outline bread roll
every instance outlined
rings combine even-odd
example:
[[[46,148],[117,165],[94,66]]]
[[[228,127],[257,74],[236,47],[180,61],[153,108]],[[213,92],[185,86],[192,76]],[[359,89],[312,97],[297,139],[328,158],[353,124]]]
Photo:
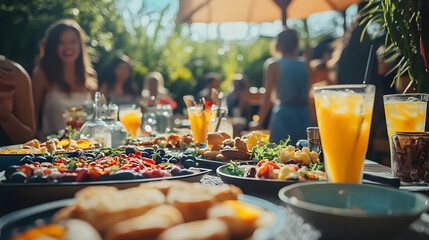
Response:
[[[75,207],[67,212],[70,218],[75,218],[84,220],[88,222],[102,234],[112,225],[127,219],[142,215],[143,214],[152,208],[161,204],[165,203],[165,197],[163,193],[156,189],[129,188],[129,189],[119,191],[116,188],[104,186],[92,187],[86,188],[78,192],[75,197],[76,199]],[[54,216],[54,219],[61,219],[65,212],[60,212]]]
[[[188,182],[181,181],[175,180],[161,180],[163,181],[159,181],[144,183],[140,184],[139,188],[154,188],[159,190],[166,196],[167,196],[168,192],[171,188],[181,189],[189,187],[190,183]]]
[[[229,239],[228,228],[224,222],[216,219],[211,219],[207,220],[204,220],[192,222],[175,226],[163,232],[158,238],[158,240],[224,240]]]
[[[238,209],[241,207],[234,206],[235,204],[219,204],[212,207],[208,210],[208,218],[216,218],[224,221],[227,225],[230,233],[234,239],[246,239],[252,235],[256,228],[256,220],[258,219],[261,212],[260,210],[255,210],[255,208],[249,206],[249,210],[247,209]],[[237,203],[238,204],[242,203]]]
[[[102,238],[98,232],[88,223],[84,221],[76,219],[69,219],[61,222],[60,221],[60,225],[64,226],[66,229],[65,235],[60,239],[65,240],[77,240],[75,239],[84,240],[102,240]]]
[[[178,189],[174,188],[169,190],[167,197],[167,202],[177,208],[182,214],[184,218],[185,222],[187,222],[205,219],[207,211],[213,204],[212,196],[209,192],[205,191],[201,191],[201,187],[192,186],[185,189]]]
[[[183,217],[179,210],[171,206],[167,205],[161,205],[150,210],[143,215],[120,222],[111,227],[106,234],[105,237],[106,240],[136,240],[143,239],[147,240],[156,239],[159,235],[162,232],[173,226],[180,224],[184,222]]]
[[[214,133],[212,132],[207,134],[207,142],[209,146],[222,145],[222,143],[224,139],[224,137],[219,133]]]

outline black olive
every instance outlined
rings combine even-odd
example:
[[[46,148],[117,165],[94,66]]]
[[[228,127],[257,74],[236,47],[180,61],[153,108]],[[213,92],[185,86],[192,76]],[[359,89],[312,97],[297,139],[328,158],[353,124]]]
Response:
[[[196,157],[191,155],[187,155],[186,158],[187,159],[189,159],[195,161],[196,159]]]
[[[167,158],[163,157],[161,162],[164,163],[166,163],[170,160]]]
[[[108,174],[103,174],[102,176],[101,174],[97,180],[98,181],[108,181],[113,179],[112,175]]]
[[[147,152],[149,155],[152,155],[154,152],[153,148],[147,148],[143,149],[143,152]]]
[[[165,155],[165,150],[163,149],[159,149],[155,152],[158,154],[162,157],[166,156]]]
[[[48,162],[46,157],[42,156],[35,156],[33,160],[33,161],[41,163],[46,162]]]
[[[143,151],[142,153],[142,157],[149,158],[150,158],[150,154],[146,152]]]
[[[51,163],[57,159],[57,157],[50,155],[46,157],[46,161],[48,162],[52,162]]]
[[[45,177],[41,176],[34,176],[30,177],[27,181],[27,183],[47,183],[48,181],[49,180]]]
[[[117,172],[112,176],[114,180],[126,180],[135,179],[135,175],[132,172],[128,171],[119,171]]]
[[[97,159],[105,157],[105,154],[102,152],[98,152],[97,156],[96,157]]]
[[[185,168],[196,167],[196,165],[195,161],[191,159],[188,159],[184,161],[183,164],[183,165]]]
[[[9,182],[12,183],[24,183],[25,179],[26,181],[27,176],[26,174],[20,171],[18,171],[14,173],[10,176]]]
[[[74,151],[75,152],[70,153],[70,157],[77,157],[77,158],[84,154],[84,151],[82,149],[78,149]]]
[[[7,167],[4,174],[7,180],[10,180],[10,176],[14,173],[20,170],[17,169],[18,166],[16,165],[12,165],[8,167]]]
[[[167,161],[172,164],[177,164],[179,161],[180,160],[176,157],[172,157]]]
[[[169,159],[173,156],[169,154],[167,154],[169,155],[164,155],[164,158],[167,158]]]
[[[34,160],[33,156],[27,155],[28,156],[24,156],[20,161],[19,165],[32,164],[33,162],[33,158]]]
[[[190,175],[194,173],[194,172],[191,171],[186,169],[181,169],[178,173],[177,175],[180,176],[186,175]]]
[[[126,155],[133,154],[136,152],[134,148],[132,147],[126,147],[125,149],[125,153]]]
[[[162,163],[162,157],[160,155],[156,155],[154,160],[156,164],[158,164]]]
[[[188,155],[183,155],[180,157],[180,161],[183,162],[188,159]]]
[[[90,158],[94,159],[97,157],[92,153],[88,152],[84,154],[85,158],[88,158],[86,159]]]

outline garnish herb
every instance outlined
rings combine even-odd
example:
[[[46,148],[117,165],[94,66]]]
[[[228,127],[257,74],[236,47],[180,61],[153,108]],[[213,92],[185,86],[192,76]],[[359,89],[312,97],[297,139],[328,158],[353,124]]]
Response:
[[[223,169],[225,169],[225,173],[230,175],[239,176],[243,176],[245,173],[245,171],[239,168],[238,165],[231,160],[230,162],[230,166],[226,168]]]

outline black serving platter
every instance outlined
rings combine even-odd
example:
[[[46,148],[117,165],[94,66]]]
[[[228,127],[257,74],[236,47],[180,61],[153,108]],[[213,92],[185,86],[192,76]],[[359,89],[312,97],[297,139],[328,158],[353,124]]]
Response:
[[[64,199],[57,201],[47,203],[17,211],[0,218],[0,240],[7,240],[11,238],[15,235],[36,226],[47,224],[51,223],[54,213],[64,207],[73,203],[74,199]],[[246,195],[240,195],[239,198],[240,201],[266,210],[271,212],[275,217],[274,223],[270,226],[265,228],[259,229],[255,232],[253,239],[258,240],[274,239],[275,236],[280,234],[286,223],[286,218],[279,206],[259,198]]]

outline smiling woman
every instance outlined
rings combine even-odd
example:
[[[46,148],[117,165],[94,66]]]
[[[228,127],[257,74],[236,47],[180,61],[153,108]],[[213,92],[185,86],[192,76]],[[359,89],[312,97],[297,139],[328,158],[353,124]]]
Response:
[[[60,130],[65,128],[65,122],[62,116],[65,111],[70,108],[83,105],[86,101],[91,99],[91,91],[97,90],[97,85],[96,74],[91,65],[84,41],[85,35],[82,29],[76,21],[69,19],[65,19],[55,22],[48,30],[46,36],[42,41],[40,45],[40,54],[37,66],[33,72],[33,88],[35,108],[38,124],[38,129],[36,137],[40,139],[45,139],[47,135],[54,134]]]

